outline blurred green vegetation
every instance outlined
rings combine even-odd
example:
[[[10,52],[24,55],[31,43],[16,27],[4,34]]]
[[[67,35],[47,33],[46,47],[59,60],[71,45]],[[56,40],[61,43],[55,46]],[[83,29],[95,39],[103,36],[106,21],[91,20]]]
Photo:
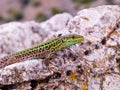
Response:
[[[17,21],[22,19],[23,17],[23,13],[21,11],[9,10],[10,17],[9,20],[13,20]]]
[[[24,6],[28,5],[29,4],[31,0],[19,0],[22,4]]]
[[[53,7],[51,12],[52,12],[53,15],[60,13],[62,13],[64,11],[58,8]]]
[[[4,19],[0,13],[0,21],[4,21]]]
[[[4,23],[7,22],[14,21],[18,21],[22,19],[23,17],[23,13],[19,11],[11,10],[8,11],[9,15],[9,18],[6,18],[2,17],[1,13],[0,16],[0,22]]]
[[[82,8],[89,8],[91,6],[91,3],[93,3],[92,5],[94,6],[94,3],[93,2],[98,2],[97,4],[99,5],[99,3],[101,3],[102,2],[103,3],[104,2],[106,4],[107,3],[109,5],[110,4],[110,5],[117,4],[115,3],[115,0],[105,0],[105,1],[98,2],[98,0],[70,0],[70,2],[72,1],[72,4],[74,4],[73,10],[69,11],[68,10],[64,10],[64,8],[62,6],[64,5],[61,5],[62,3],[59,3],[59,2],[63,2],[64,0],[63,1],[62,0],[58,2],[58,1],[56,1],[54,2],[54,0],[53,1],[51,0],[51,2],[53,4],[49,5],[48,1],[47,0],[46,1],[45,0],[42,1],[42,0],[17,0],[15,1],[15,4],[17,3],[20,3],[18,4],[18,7],[15,5],[15,7],[14,7],[14,3],[12,7],[13,10],[10,9],[9,11],[3,9],[5,11],[5,13],[8,13],[7,17],[3,16],[3,14],[2,14],[3,12],[0,13],[0,22],[4,23],[4,22],[10,22],[10,21],[20,21],[20,20],[28,20],[26,18],[24,18],[24,15],[26,15],[26,13],[23,13],[25,12],[28,11],[27,15],[29,15],[29,12],[32,12],[30,11],[31,8],[36,8],[36,10],[35,11],[33,11],[33,13],[35,13],[34,16],[32,16],[33,18],[31,18],[32,21],[35,18],[36,21],[40,21],[41,22],[41,21],[44,21],[52,16],[59,13],[63,13],[64,11],[67,11],[70,12],[72,14],[75,13],[81,9],[81,6]],[[71,4],[68,3],[66,3],[66,6],[69,8],[69,7]],[[6,6],[5,7],[10,7],[11,8],[11,5],[9,6],[9,4],[6,4]],[[46,6],[46,4],[45,3],[48,3],[48,5]],[[55,4],[58,5],[58,6],[54,6]],[[4,4],[1,2],[1,5]],[[6,1],[9,1],[9,0],[6,0]],[[16,8],[15,11],[14,8]],[[46,10],[49,10],[49,11],[46,11]],[[60,4],[59,6],[58,4]],[[43,2],[43,1],[45,1]],[[96,3],[95,4],[96,5]],[[47,6],[49,6],[47,7]],[[41,8],[39,9],[39,8]],[[72,12],[74,12],[72,13]],[[119,4],[119,3],[118,3]],[[69,4],[69,5],[68,5]],[[32,9],[33,10],[33,9]],[[37,15],[36,14],[37,14]],[[36,15],[36,16],[35,15]],[[24,19],[23,18],[24,18]]]
[[[47,16],[46,15],[42,13],[38,13],[35,19],[36,21],[41,22],[46,20],[47,18]]]
[[[71,0],[74,2],[78,4],[89,4],[94,1],[96,0]]]
[[[31,4],[36,7],[37,7],[41,5],[40,1],[35,1]]]
[[[111,5],[114,5],[114,3],[115,5],[114,0],[106,0],[107,3]]]

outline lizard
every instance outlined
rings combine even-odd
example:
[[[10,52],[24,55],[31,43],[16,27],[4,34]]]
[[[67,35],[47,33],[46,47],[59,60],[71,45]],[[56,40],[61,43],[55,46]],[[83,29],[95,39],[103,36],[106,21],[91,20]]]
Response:
[[[30,59],[39,58],[47,60],[49,60],[49,58],[51,58],[56,52],[66,48],[70,46],[78,43],[83,41],[84,40],[83,36],[82,36],[75,34],[67,34],[69,35],[60,36],[51,40],[46,41],[39,45],[31,47],[32,48],[23,49],[25,50],[19,51],[17,52],[12,54],[8,54],[7,56],[1,58],[0,61],[0,69],[5,67],[6,66],[16,63],[24,61]]]

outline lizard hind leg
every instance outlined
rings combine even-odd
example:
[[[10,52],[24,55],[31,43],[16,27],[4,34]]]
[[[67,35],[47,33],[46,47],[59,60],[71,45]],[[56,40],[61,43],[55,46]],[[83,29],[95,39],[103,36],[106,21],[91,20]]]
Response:
[[[50,53],[52,54],[48,54],[47,57],[46,57],[44,62],[46,66],[49,66],[49,64],[53,65],[51,61],[53,59],[57,56],[56,55],[55,53]]]
[[[48,54],[46,58],[44,59],[44,63],[46,67],[49,67],[50,61],[53,57],[52,58],[52,54]]]
[[[47,56],[43,61],[43,63],[50,72],[54,72],[54,71],[51,66],[53,65],[51,61],[55,56],[55,55],[51,53],[52,54],[47,55]]]

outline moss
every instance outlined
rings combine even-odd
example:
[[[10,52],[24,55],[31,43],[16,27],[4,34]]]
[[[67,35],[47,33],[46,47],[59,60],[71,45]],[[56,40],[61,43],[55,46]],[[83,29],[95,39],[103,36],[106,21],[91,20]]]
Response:
[[[73,2],[81,4],[88,4],[96,0],[72,0]]]
[[[58,13],[62,13],[63,11],[59,9],[54,7],[53,9],[52,7],[52,14],[54,15]]]
[[[44,21],[47,19],[47,15],[46,17],[43,13],[38,13],[35,19],[35,20],[39,22]]]

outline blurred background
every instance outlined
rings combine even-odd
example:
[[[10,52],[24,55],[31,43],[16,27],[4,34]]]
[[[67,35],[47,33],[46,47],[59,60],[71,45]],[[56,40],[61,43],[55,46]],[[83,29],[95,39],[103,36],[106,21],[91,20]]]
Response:
[[[76,15],[78,11],[85,8],[94,7],[101,5],[120,5],[120,0],[0,0],[0,24],[1,24],[12,21],[27,21],[34,20],[38,22],[45,21],[47,19],[48,19],[54,15],[58,13],[67,12],[74,16],[75,15]]]

